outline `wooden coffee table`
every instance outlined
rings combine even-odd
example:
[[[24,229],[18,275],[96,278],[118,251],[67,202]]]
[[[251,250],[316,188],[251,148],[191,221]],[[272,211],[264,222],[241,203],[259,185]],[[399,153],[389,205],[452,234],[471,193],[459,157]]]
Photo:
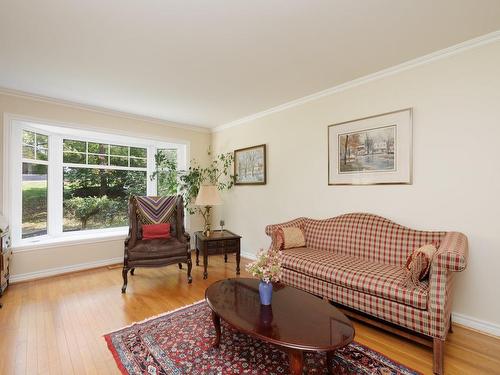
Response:
[[[266,342],[286,348],[289,354],[290,372],[294,374],[302,374],[303,366],[303,351],[326,352],[329,370],[334,351],[351,343],[355,334],[353,326],[349,319],[335,307],[310,294],[290,286],[278,286],[274,288],[271,306],[262,306],[260,302],[258,288],[259,279],[236,278],[218,281],[207,288],[205,295],[206,300],[212,311],[212,317],[216,332],[214,346],[218,348],[221,338],[221,319],[239,331],[247,334]]]

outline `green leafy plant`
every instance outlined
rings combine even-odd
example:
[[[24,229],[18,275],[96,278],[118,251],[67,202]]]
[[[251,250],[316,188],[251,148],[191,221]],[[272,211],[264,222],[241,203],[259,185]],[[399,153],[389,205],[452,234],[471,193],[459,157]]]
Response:
[[[202,211],[193,205],[200,187],[204,183],[217,186],[219,191],[223,191],[231,189],[234,184],[234,174],[231,175],[234,158],[232,153],[223,153],[215,156],[208,166],[201,166],[194,158],[191,162],[191,166],[186,170],[178,170],[176,160],[168,150],[159,150],[155,156],[155,160],[156,166],[155,171],[151,176],[152,180],[156,178],[158,182],[158,194],[163,195],[182,194],[186,210],[189,214],[193,214]],[[210,148],[207,152],[211,158],[212,154]]]

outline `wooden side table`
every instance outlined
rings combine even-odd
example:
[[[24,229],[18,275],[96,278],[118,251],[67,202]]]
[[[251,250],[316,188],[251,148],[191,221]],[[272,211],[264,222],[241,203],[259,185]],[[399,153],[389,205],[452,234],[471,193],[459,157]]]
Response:
[[[208,237],[204,235],[201,231],[195,232],[196,254],[196,265],[199,266],[199,255],[201,251],[203,257],[204,269],[204,280],[208,277],[207,269],[208,263],[208,255],[220,254],[224,254],[224,259],[227,264],[227,254],[232,253],[236,253],[236,274],[240,275],[240,242],[241,236],[233,233],[227,230],[215,230],[217,231],[212,231]]]

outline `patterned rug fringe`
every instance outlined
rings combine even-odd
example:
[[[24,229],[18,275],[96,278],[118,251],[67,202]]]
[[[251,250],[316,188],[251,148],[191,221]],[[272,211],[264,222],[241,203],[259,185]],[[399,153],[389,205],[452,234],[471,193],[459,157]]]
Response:
[[[206,301],[203,299],[198,301],[197,301],[190,304],[184,305],[178,308],[161,313],[147,318],[141,321],[134,322],[129,325],[121,327],[121,328],[102,334],[103,337],[114,333],[119,332],[125,329],[130,328],[136,325],[143,324],[145,323],[162,317],[176,312],[184,309],[190,307],[200,304]]]

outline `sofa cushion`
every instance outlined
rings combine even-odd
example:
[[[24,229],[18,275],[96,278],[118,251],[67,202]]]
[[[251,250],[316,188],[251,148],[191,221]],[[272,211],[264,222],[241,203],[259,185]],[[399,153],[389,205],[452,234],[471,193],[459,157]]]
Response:
[[[138,240],[133,248],[129,249],[129,260],[146,259],[155,259],[175,256],[177,255],[182,256],[187,254],[187,249],[186,244],[181,242],[175,238],[170,238],[167,239]]]
[[[424,280],[428,277],[433,257],[437,251],[436,247],[432,244],[427,244],[413,251],[413,253],[409,256],[404,268],[405,274],[405,285],[411,283],[417,286]]]
[[[281,250],[305,246],[305,238],[303,230],[301,227],[287,227],[285,228],[279,228],[272,234],[276,239],[275,244],[276,248]]]
[[[402,286],[405,274],[402,267],[379,263],[368,260],[322,250],[302,247],[283,251],[283,258],[282,263],[283,267],[344,287],[404,304],[420,309],[426,309],[428,300],[428,281],[423,281],[420,286]]]

